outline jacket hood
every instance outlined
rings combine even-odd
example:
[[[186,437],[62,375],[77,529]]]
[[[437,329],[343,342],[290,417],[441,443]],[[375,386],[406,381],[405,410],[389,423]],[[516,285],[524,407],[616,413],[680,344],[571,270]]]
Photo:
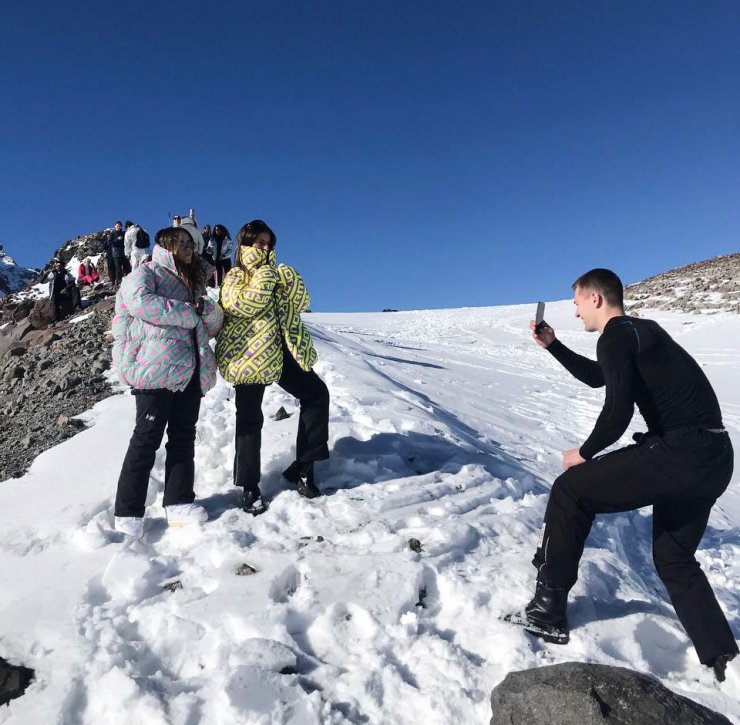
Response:
[[[152,254],[152,261],[171,270],[175,275],[179,275],[172,252],[155,243]]]
[[[202,252],[204,246],[204,242],[202,234],[192,218],[188,216],[181,219],[180,228],[185,229],[191,236],[195,244],[195,248],[198,253]]]

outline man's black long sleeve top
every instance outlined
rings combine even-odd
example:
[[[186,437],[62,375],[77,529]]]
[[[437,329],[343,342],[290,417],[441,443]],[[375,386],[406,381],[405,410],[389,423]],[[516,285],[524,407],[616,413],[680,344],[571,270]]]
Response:
[[[630,423],[636,403],[648,427],[648,432],[660,435],[667,431],[693,425],[713,429],[722,428],[721,413],[717,398],[707,378],[695,360],[654,321],[623,316],[610,319],[598,341],[596,362],[574,352],[556,339],[546,348],[574,377],[592,387],[606,386],[606,397],[603,409],[590,436],[580,448],[580,456],[589,459],[619,439]]]

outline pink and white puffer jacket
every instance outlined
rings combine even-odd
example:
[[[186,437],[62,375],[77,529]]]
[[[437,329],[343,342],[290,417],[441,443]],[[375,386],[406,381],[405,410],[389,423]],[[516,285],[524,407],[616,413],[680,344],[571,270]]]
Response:
[[[222,328],[223,316],[220,307],[206,296],[202,318],[196,314],[192,293],[186,282],[178,275],[172,253],[156,244],[153,250],[153,261],[143,264],[124,278],[116,298],[116,312],[112,324],[114,339],[112,354],[114,368],[123,382],[136,390],[159,390],[183,391],[188,385],[196,366],[194,331],[197,342],[201,392],[205,395],[216,383],[216,361],[208,341]]]

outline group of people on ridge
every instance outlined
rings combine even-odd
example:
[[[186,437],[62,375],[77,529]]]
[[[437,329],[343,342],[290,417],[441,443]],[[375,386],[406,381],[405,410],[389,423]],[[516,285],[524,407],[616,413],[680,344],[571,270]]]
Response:
[[[109,231],[104,242],[104,247],[110,280],[116,289],[120,284],[123,278],[151,256],[150,239],[148,232],[140,225],[127,219],[125,227],[119,219],[114,224],[113,229]]]
[[[584,384],[606,388],[606,401],[590,437],[578,448],[563,452],[564,473],[553,482],[533,563],[537,570],[534,596],[525,608],[506,617],[532,634],[555,644],[568,643],[567,601],[595,515],[653,506],[653,559],[677,613],[701,660],[722,682],[727,664],[739,651],[726,618],[695,556],[714,504],[729,484],[733,470],[733,452],[714,391],[697,362],[655,322],[625,315],[622,282],[611,270],[595,269],[579,277],[573,285],[576,313],[588,331],[598,331],[597,362],[575,353],[558,340],[552,327],[530,323],[534,340]],[[136,424],[121,470],[115,505],[115,527],[129,536],[141,537],[149,475],[166,427],[168,431],[163,503],[170,526],[207,521],[208,514],[194,496],[194,443],[201,398],[216,384],[216,368],[235,387],[236,423],[233,483],[243,489],[242,508],[255,516],[267,509],[259,489],[263,394],[274,381],[301,402],[295,460],[282,474],[307,498],[319,496],[313,463],[328,458],[329,391],[313,370],[318,355],[300,316],[310,305],[305,283],[294,268],[275,262],[276,235],[263,220],[245,223],[237,235],[233,269],[224,269],[218,305],[205,294],[205,266],[197,251],[205,249],[203,235],[182,221],[157,233],[151,260],[140,265],[123,280],[115,303],[113,360],[117,371],[136,396]],[[598,455],[624,435],[637,405],[649,430],[635,436],[635,444],[603,455]],[[216,336],[215,355],[208,342]]]

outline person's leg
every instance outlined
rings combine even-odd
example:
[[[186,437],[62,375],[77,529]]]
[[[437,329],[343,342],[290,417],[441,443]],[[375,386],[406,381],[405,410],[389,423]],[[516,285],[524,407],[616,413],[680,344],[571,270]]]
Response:
[[[163,506],[191,503],[194,501],[194,445],[201,401],[200,385],[195,373],[187,388],[183,392],[172,393],[172,402],[167,430],[165,474]]]
[[[61,318],[60,301],[60,297],[58,291],[52,294],[50,301],[50,307],[51,319],[52,323],[58,322]]]
[[[150,473],[167,424],[173,394],[165,390],[154,393],[136,394],[136,422],[119,478],[115,507],[115,517],[143,517],[145,508],[146,496]]]
[[[653,510],[653,557],[656,568],[669,594],[672,603],[681,623],[692,641],[702,664],[712,665],[720,655],[738,653],[738,648],[729,625],[706,577],[695,557],[696,550],[705,531],[714,499],[708,499],[656,505]]]
[[[113,257],[114,266],[115,284],[119,285],[123,278],[123,257]]]
[[[231,268],[231,261],[228,259],[222,259],[217,261],[217,283],[219,287],[221,285],[226,274]]]
[[[116,280],[115,275],[115,264],[113,258],[110,254],[106,254],[106,263],[108,276],[111,284],[115,284]]]
[[[327,387],[314,371],[303,371],[288,351],[284,349],[282,373],[278,383],[284,390],[298,399],[300,403],[300,411],[296,444],[296,462],[301,463],[308,463],[329,458],[328,442],[329,392]]]
[[[243,487],[245,492],[259,493],[258,485],[260,480],[261,468],[260,450],[261,446],[261,431],[264,419],[261,407],[265,389],[265,385],[259,384],[235,385],[236,415],[235,448],[234,472],[233,477],[234,485]]]
[[[568,591],[576,581],[579,563],[595,514],[623,512],[668,500],[673,496],[681,495],[684,487],[662,469],[669,453],[658,438],[642,445],[628,447],[573,467],[557,478],[553,484],[547,506],[540,542],[533,561],[538,570],[537,581],[555,590]]]

